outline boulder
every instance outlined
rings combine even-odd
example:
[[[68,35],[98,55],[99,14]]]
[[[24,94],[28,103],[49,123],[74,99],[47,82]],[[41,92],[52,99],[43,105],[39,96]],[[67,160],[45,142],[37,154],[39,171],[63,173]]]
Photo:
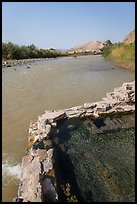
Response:
[[[21,180],[19,187],[18,194],[18,198],[20,198],[24,200],[24,199],[29,201],[27,202],[42,202],[42,187],[40,181],[40,174],[42,173],[41,170],[41,165],[39,161],[38,157],[36,157],[30,162],[27,162],[28,165],[24,165],[22,165],[22,169]],[[23,164],[24,164],[25,158],[23,161]],[[29,160],[30,161],[30,157]]]
[[[39,116],[39,121],[40,123],[45,121],[45,123],[51,122],[49,123],[56,122],[58,120],[66,117],[66,115],[64,111],[45,111],[45,115],[44,113],[40,118]]]
[[[30,163],[33,159],[34,158],[30,155],[25,155],[22,160],[22,167],[24,167],[30,164]]]
[[[96,103],[84,103],[83,107],[87,110],[88,109],[93,109],[97,106]]]
[[[51,159],[47,158],[46,157],[46,161],[45,159],[42,164],[43,164],[43,173],[47,174],[49,171],[50,170],[54,169],[53,168],[53,164]]]
[[[96,105],[97,105],[95,109],[96,112],[104,112],[110,110],[112,108],[110,104],[104,101],[99,101],[101,102],[97,102]]]
[[[43,149],[39,149],[35,151],[37,152],[36,153],[35,156],[38,157],[40,162],[44,161],[48,156],[47,151]]]
[[[84,106],[76,106],[72,108],[66,110],[65,112],[68,118],[79,117],[87,111],[82,107]]]
[[[53,149],[52,148],[48,150],[47,153],[49,158],[52,159],[53,157]]]

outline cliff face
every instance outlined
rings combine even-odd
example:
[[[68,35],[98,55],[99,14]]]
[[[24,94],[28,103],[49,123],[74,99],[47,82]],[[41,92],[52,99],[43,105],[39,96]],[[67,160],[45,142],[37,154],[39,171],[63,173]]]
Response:
[[[98,41],[91,41],[85,44],[80,45],[70,49],[68,52],[72,53],[77,52],[75,53],[82,52],[87,52],[100,53],[103,48],[109,46],[111,43],[111,41],[109,40],[105,41],[102,41],[104,42]]]
[[[125,44],[129,44],[135,41],[135,30],[134,30],[128,34],[123,40],[123,41]]]

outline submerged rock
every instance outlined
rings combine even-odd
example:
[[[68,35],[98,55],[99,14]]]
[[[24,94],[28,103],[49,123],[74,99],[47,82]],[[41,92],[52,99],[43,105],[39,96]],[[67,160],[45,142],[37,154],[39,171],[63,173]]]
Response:
[[[49,139],[45,139],[47,140],[43,140],[44,148],[44,149],[49,150],[52,146],[52,141]]]
[[[53,185],[50,179],[48,178],[44,178],[44,180],[42,182],[43,196],[43,200],[46,202],[57,202],[58,198],[58,196],[54,186]]]

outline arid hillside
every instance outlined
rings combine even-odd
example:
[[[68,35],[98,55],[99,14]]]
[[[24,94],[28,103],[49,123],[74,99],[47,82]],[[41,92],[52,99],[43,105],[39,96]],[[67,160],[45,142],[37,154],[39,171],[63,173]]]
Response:
[[[123,40],[124,43],[127,44],[133,43],[135,40],[135,30],[134,30],[128,34]]]
[[[91,41],[85,44],[79,45],[75,47],[70,49],[68,52],[72,53],[76,52],[75,53],[83,52],[87,52],[100,53],[103,48],[109,46],[111,43],[111,41],[109,40],[105,41],[102,41],[104,42],[98,41]]]

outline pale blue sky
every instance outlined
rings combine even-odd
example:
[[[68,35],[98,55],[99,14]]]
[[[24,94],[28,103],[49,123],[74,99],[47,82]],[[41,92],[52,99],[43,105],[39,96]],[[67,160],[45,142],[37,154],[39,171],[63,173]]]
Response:
[[[93,40],[97,40],[101,41],[105,40],[110,39],[113,43],[122,41],[125,36],[135,28],[135,2],[69,2],[2,2],[2,42],[8,42],[10,41],[19,45],[29,45],[33,43],[40,48],[62,48],[67,49]]]

